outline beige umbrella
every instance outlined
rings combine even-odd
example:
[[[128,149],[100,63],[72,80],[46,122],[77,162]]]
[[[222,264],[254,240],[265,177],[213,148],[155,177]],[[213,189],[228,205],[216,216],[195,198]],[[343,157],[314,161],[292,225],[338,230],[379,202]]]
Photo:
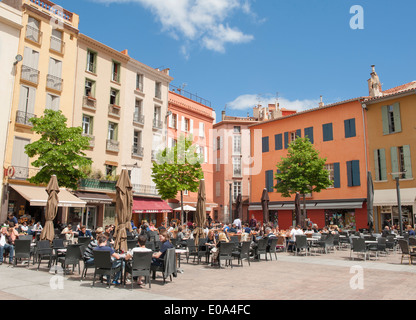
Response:
[[[115,239],[114,247],[116,251],[117,250],[125,252],[128,250],[127,243],[127,234],[126,229],[132,231],[131,225],[132,209],[133,202],[132,185],[127,170],[123,169],[116,185],[116,227],[114,235]]]
[[[46,205],[45,214],[45,218],[46,222],[44,227],[41,233],[40,240],[48,240],[52,242],[55,236],[53,221],[57,214],[59,200],[58,198],[58,194],[60,191],[56,175],[52,175],[46,190],[48,194],[48,200]]]
[[[203,227],[204,227],[206,220],[206,200],[205,181],[203,178],[201,181],[200,179],[200,184],[198,192],[198,199],[196,209],[195,218],[195,222],[197,226],[195,233],[195,241],[196,245],[198,245],[199,239],[203,237],[204,237]]]

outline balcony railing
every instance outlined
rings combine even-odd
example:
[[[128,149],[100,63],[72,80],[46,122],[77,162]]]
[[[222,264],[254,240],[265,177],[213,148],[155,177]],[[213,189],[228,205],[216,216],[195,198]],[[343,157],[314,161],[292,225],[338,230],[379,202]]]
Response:
[[[140,146],[137,146],[133,145],[132,150],[132,156],[141,157],[145,156],[144,155],[144,148]]]
[[[61,78],[48,74],[47,77],[47,82],[46,84],[47,88],[52,89],[58,91],[62,91],[62,87],[63,81]]]
[[[108,151],[115,152],[119,152],[119,141],[113,140],[107,140],[106,146],[106,150]]]
[[[54,51],[62,54],[64,53],[65,43],[65,42],[60,39],[53,36],[51,36],[51,38],[50,49]]]
[[[78,186],[80,190],[84,190],[89,189],[96,190],[115,191],[116,189],[116,181],[108,181],[93,179],[81,179]]]
[[[94,111],[96,110],[96,106],[97,102],[96,99],[92,98],[93,97],[84,96],[83,99],[83,108],[85,108],[90,109]]]
[[[112,81],[119,83],[120,82],[119,79],[119,73],[117,72],[113,72],[112,75]]]
[[[88,145],[92,148],[95,147],[95,136],[88,134],[83,133],[82,135],[85,137],[89,137],[90,139],[90,145]]]
[[[37,84],[39,83],[39,71],[30,67],[23,65],[22,66],[21,75],[21,79],[28,81],[32,83]]]
[[[34,127],[33,126],[33,125],[29,120],[32,118],[36,117],[36,115],[22,111],[17,111],[16,114],[16,123],[19,124],[30,126]]]
[[[42,35],[42,32],[38,29],[27,25],[26,28],[26,39],[28,39],[36,43],[40,44]]]
[[[234,169],[233,172],[233,176],[236,177],[242,177],[242,170],[240,169]]]
[[[121,107],[113,104],[110,104],[108,107],[108,115],[118,117],[120,117],[121,111]]]
[[[153,128],[156,129],[162,129],[163,127],[163,122],[157,119],[153,119]]]
[[[158,192],[155,186],[144,185],[138,184],[132,184],[133,188],[132,190],[134,194],[141,195],[148,195],[159,196]]]
[[[134,114],[133,117],[133,124],[139,124],[144,125],[145,120],[145,116],[140,114]]]
[[[53,14],[54,15],[68,22],[72,23],[73,13],[69,12],[68,10],[62,9],[63,10],[57,8],[57,6],[53,2],[46,0],[38,1],[40,0],[30,0],[31,3],[42,8],[42,10],[46,10]]]
[[[8,178],[8,179],[17,180],[25,180],[33,177],[41,170],[37,168],[22,167],[16,166],[12,166],[10,167],[9,167],[6,174]]]

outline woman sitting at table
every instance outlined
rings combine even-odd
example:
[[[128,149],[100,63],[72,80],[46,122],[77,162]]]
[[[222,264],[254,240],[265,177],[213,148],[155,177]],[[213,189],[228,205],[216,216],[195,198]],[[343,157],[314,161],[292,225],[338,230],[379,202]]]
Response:
[[[211,250],[217,246],[217,244],[214,231],[212,230],[211,229],[208,233],[208,235],[207,240],[205,244],[210,252],[211,252]]]
[[[217,262],[217,260],[219,253],[220,247],[222,242],[228,243],[229,241],[225,233],[221,232],[218,236],[218,241],[215,247],[211,249],[212,255],[212,265]]]

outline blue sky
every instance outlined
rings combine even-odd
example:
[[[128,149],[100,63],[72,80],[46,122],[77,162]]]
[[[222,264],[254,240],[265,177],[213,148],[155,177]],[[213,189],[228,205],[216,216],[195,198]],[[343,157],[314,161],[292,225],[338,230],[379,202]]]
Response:
[[[412,0],[390,1],[386,0],[170,0],[56,0],[57,4],[80,15],[79,31],[119,51],[128,49],[130,56],[152,67],[170,68],[174,86],[186,85],[186,90],[209,100],[217,113],[217,119],[227,104],[227,114],[245,116],[259,100],[263,104],[274,101],[277,93],[282,107],[293,108],[300,110],[317,106],[321,94],[326,104],[369,94],[366,80],[370,78],[371,65],[376,64],[376,70],[385,89],[416,80],[416,42],[412,33],[416,28],[416,2]],[[364,29],[352,30],[349,23],[354,14],[349,13],[352,5],[360,5],[364,11]]]

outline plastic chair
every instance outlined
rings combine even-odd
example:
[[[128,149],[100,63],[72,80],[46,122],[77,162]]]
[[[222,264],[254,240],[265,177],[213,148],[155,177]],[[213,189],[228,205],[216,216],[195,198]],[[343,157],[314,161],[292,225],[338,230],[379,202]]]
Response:
[[[304,235],[296,235],[295,246],[295,255],[297,255],[298,250],[300,251],[305,250],[305,254],[307,255],[309,248],[307,241],[307,237]]]
[[[80,246],[78,245],[68,245],[66,253],[64,257],[59,257],[57,263],[61,263],[63,270],[64,268],[64,272],[66,275],[66,270],[67,266],[72,265],[72,270],[73,272],[76,265],[78,266],[78,272],[81,276],[80,267],[80,260],[82,259]]]
[[[351,253],[355,253],[360,254],[360,253],[364,254],[364,259],[365,261],[368,253],[366,244],[364,239],[360,238],[352,238],[352,249],[350,253],[350,257],[351,257]],[[352,260],[354,260],[354,258],[352,255]]]
[[[151,283],[150,278],[151,272],[152,252],[151,251],[147,252],[133,252],[133,259],[131,265],[126,265],[126,271],[124,279],[124,284],[126,279],[126,272],[130,273],[132,278],[131,285],[132,290],[133,288],[133,277],[140,276],[144,276],[147,281],[145,282],[149,284],[149,288],[151,288]]]
[[[414,252],[410,251],[409,244],[407,241],[408,240],[400,239],[399,238],[398,243],[402,252],[401,261],[401,265],[404,257],[407,256],[409,260],[409,265],[411,265],[413,261],[412,262],[413,257],[416,257],[416,252]]]
[[[41,240],[43,241],[38,241],[37,244],[35,253],[38,264],[37,270],[39,270],[40,265],[42,260],[46,260],[45,259],[49,260],[48,264],[48,268],[52,267],[52,262],[54,258],[53,251],[50,245],[50,244],[49,240]]]
[[[270,241],[266,248],[266,251],[269,253],[270,257],[271,262],[272,260],[272,254],[273,252],[277,261],[277,254],[276,249],[278,241],[278,238],[273,238],[268,241]]]

